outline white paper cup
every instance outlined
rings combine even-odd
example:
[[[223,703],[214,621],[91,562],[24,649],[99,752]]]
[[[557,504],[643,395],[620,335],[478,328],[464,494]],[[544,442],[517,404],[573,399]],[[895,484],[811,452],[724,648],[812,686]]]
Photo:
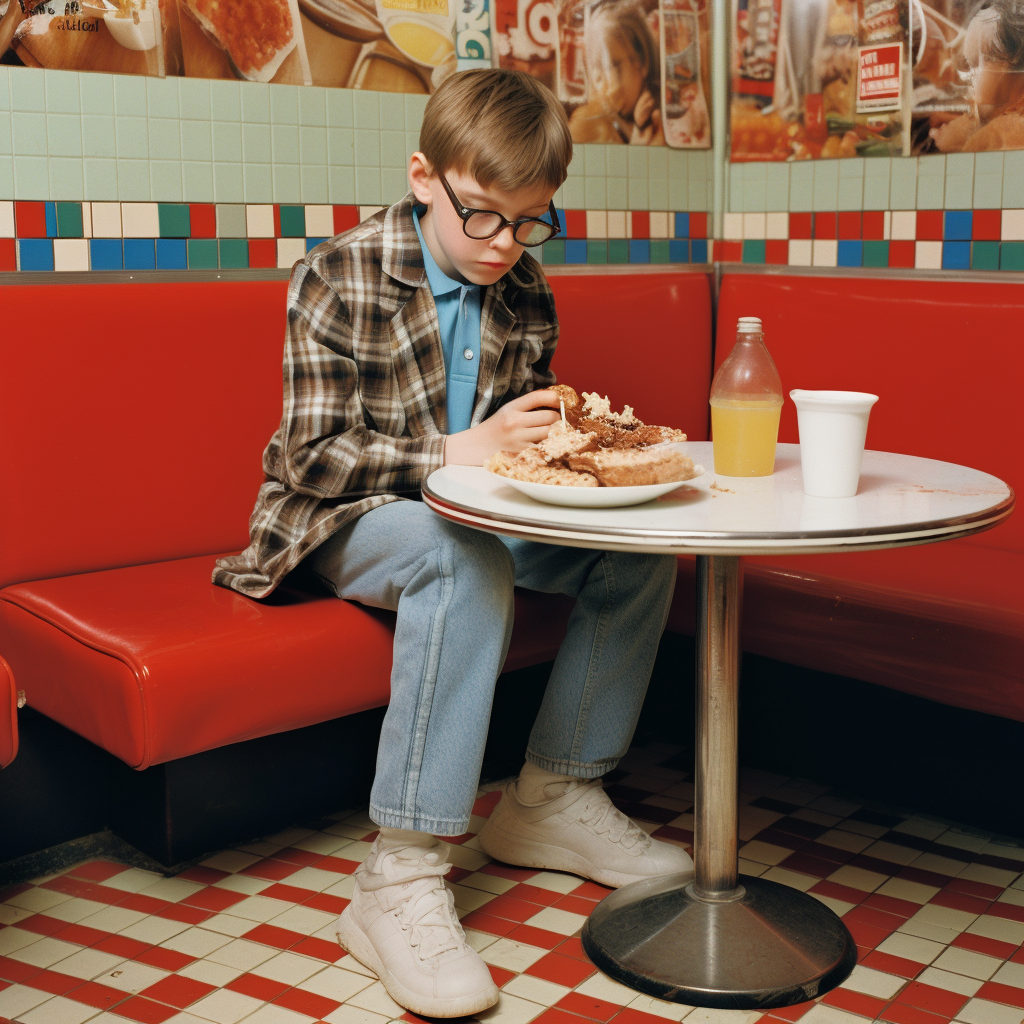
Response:
[[[869,393],[839,391],[811,391],[796,389],[789,393],[797,409],[804,493],[816,497],[846,498],[854,496],[857,491],[870,410],[879,397]]]

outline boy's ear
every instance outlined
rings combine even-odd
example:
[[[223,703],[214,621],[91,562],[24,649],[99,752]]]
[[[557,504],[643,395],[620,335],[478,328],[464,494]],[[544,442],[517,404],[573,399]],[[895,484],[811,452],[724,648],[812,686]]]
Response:
[[[417,151],[410,158],[408,170],[408,179],[410,187],[418,201],[429,206],[432,201],[431,185],[435,175],[432,167],[422,152]]]

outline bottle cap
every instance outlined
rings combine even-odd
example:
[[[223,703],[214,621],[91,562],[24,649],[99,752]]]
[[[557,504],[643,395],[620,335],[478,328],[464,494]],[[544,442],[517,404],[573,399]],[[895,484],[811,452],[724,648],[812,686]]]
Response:
[[[738,327],[737,329],[739,333],[760,333],[762,329],[762,324],[760,318],[754,317],[740,317],[738,321]]]

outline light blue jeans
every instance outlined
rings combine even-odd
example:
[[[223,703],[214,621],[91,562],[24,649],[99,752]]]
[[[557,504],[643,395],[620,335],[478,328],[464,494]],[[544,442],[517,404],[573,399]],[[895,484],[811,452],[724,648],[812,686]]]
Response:
[[[677,566],[672,556],[601,552],[499,537],[448,522],[417,501],[397,501],[374,509],[337,533],[305,560],[337,597],[397,611],[390,702],[382,728],[369,815],[379,825],[451,836],[466,832],[478,784],[496,680],[504,661],[512,629],[514,586],[577,598],[529,742],[526,759],[549,771],[590,779],[611,770],[628,748],[640,712],[673,593]]]

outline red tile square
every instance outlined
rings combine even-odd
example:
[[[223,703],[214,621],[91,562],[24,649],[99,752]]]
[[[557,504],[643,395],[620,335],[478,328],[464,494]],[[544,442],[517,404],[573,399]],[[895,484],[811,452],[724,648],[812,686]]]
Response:
[[[451,867],[446,876],[447,881],[453,884],[457,884],[474,872],[470,870],[458,867]]]
[[[67,975],[51,970],[43,970],[26,980],[25,984],[30,987],[57,995],[62,995],[81,985],[82,979]]]
[[[195,961],[196,957],[173,950],[160,947],[153,947],[142,951],[132,957],[136,961],[165,970],[176,971]]]
[[[290,948],[292,952],[312,957],[330,963],[334,963],[346,956],[346,952],[337,942],[315,937],[307,937]]]
[[[316,891],[280,883],[276,883],[259,892],[259,896],[272,898],[295,904],[300,904],[317,895]]]
[[[206,995],[215,990],[216,986],[196,980],[173,974],[160,980],[141,992],[141,995],[182,1009]]]
[[[1000,941],[987,937],[964,932],[957,936],[950,945],[996,957],[1001,960],[1010,960],[1017,948],[1014,944]]]
[[[610,1021],[623,1007],[618,1004],[572,992],[561,999],[556,1005],[557,1007],[586,1018],[604,1023]]]
[[[34,914],[18,922],[17,927],[41,935],[50,936],[66,927],[66,922],[40,914]]]
[[[552,906],[560,900],[561,894],[550,890],[520,882],[502,895],[512,897],[542,906]]]
[[[110,1009],[112,1013],[146,1024],[161,1024],[179,1012],[177,1009],[145,998],[141,996],[135,996]]]
[[[502,790],[499,789],[488,793],[476,800],[472,810],[472,814],[481,817],[489,817],[491,813],[502,797]]]
[[[834,862],[824,860],[798,851],[786,858],[780,863],[780,867],[821,879],[837,870]]]
[[[770,239],[765,241],[765,263],[771,265],[786,265],[788,262],[788,251],[789,245],[788,240],[782,239]]]
[[[157,917],[197,925],[214,916],[214,911],[177,903],[171,903],[154,912]]]
[[[888,255],[888,264],[890,268],[913,268],[915,264],[916,245],[914,241],[908,240],[893,240],[889,242]]]
[[[128,869],[126,865],[103,860],[95,860],[78,865],[64,873],[65,875],[97,882],[102,882]]]
[[[94,982],[88,982],[67,994],[67,997],[75,1001],[100,1009],[108,1009],[127,998],[127,994],[120,990]]]
[[[913,902],[875,893],[863,901],[863,906],[877,909],[903,918],[908,918],[920,911],[920,905]]]
[[[491,916],[480,911],[473,911],[460,920],[465,928],[470,928],[490,934],[501,936],[506,936],[517,926],[516,922],[501,918]]]
[[[789,239],[810,239],[812,236],[812,214],[808,212],[804,213],[789,213]]]
[[[581,940],[579,936],[571,936],[563,941],[556,949],[560,954],[590,963],[589,958],[583,950]]]
[[[835,988],[824,997],[823,1002],[847,1011],[866,1017],[871,1020],[875,1019],[887,1004],[887,1000],[874,997],[865,994],[842,988]]]
[[[274,859],[281,860],[303,866],[310,866],[320,860],[323,855],[295,848],[286,848],[276,852],[273,856]]]
[[[329,913],[341,915],[340,914],[349,903],[351,901],[343,897],[335,896],[325,893],[317,893],[306,901],[301,905]]]
[[[577,1016],[560,1009],[550,1008],[543,1012],[533,1020],[532,1024],[581,1024],[581,1018]]]
[[[862,215],[862,236],[864,240],[882,240],[884,237],[884,222],[885,216],[884,211],[864,211]]]
[[[918,210],[916,221],[916,240],[943,240],[943,210]]]
[[[924,1010],[898,1002],[894,1002],[884,1010],[879,1019],[896,1024],[948,1024],[948,1018],[943,1015],[934,1014]]]
[[[496,986],[500,988],[514,978],[518,976],[515,972],[504,969],[488,963],[488,969]]]
[[[983,984],[975,997],[1024,1009],[1024,989],[997,982],[989,981]],[[28,984],[34,984],[34,980]]]
[[[274,234],[275,238],[282,238],[280,214],[280,204],[273,204]]]
[[[246,867],[240,873],[245,875],[277,881],[287,877],[298,870],[298,866],[269,858],[265,858]]]
[[[597,901],[585,899],[572,894],[559,898],[553,905],[554,908],[585,916],[589,916],[597,905]]]
[[[17,270],[16,240],[12,238],[0,238],[0,272],[12,272]]]
[[[267,1002],[271,1001],[288,989],[288,984],[251,974],[243,974],[227,983],[223,988]]]
[[[635,239],[646,239],[650,237],[650,215],[648,211],[633,211],[631,215],[632,225],[632,233],[631,237]]]
[[[14,960],[4,956],[0,956],[0,978],[12,983],[24,982],[29,978],[40,972],[40,968],[33,965]]]
[[[984,914],[992,904],[990,900],[953,891],[947,889],[939,892],[928,902],[931,904],[946,907],[967,912],[973,914]]]
[[[587,881],[571,891],[570,895],[596,901],[601,901],[613,891],[612,889],[592,881]]]
[[[334,205],[333,210],[334,233],[339,234],[356,226],[360,221],[358,207],[349,205]]]
[[[190,237],[195,238],[217,238],[216,221],[216,213],[214,204],[189,204],[190,216]]]
[[[564,935],[528,925],[522,924],[512,930],[507,937],[511,940],[544,949],[553,950],[561,945]]]
[[[693,834],[691,831],[668,825],[663,825],[651,834],[655,837],[668,840],[673,840],[688,845],[693,843]],[[788,242],[782,243],[787,246],[787,254],[788,252]],[[741,243],[734,243],[740,246]]]
[[[715,260],[721,262],[732,262],[737,263],[742,262],[742,241],[736,240],[715,241]],[[654,834],[659,835],[660,830]]]
[[[14,205],[15,210],[16,234],[17,238],[47,238],[45,206],[45,202],[16,201]]]
[[[871,925],[857,921],[850,921],[848,913],[843,919],[855,941],[857,945],[872,950],[889,936],[894,929],[888,929]]]
[[[863,901],[866,895],[863,891],[848,887],[828,880],[824,880],[811,887],[810,892],[857,905]]]
[[[479,870],[484,873],[518,882],[526,881],[539,873],[537,869],[515,867],[490,861]]]
[[[126,896],[122,893],[122,899],[118,901],[121,907],[147,914],[158,914],[173,904],[167,901],[137,893],[133,893]]]
[[[1007,903],[992,903],[987,912],[988,915],[1016,921],[1024,921],[1024,906],[1020,906]]]
[[[914,978],[924,969],[925,965],[906,958],[874,950],[869,953],[863,960],[864,965],[886,973],[910,979]]]
[[[838,238],[846,240],[859,239],[862,237],[861,211],[844,211],[838,213]]]
[[[0,902],[6,902],[16,896],[35,887],[32,883],[26,882],[0,889]]]
[[[565,217],[566,222],[565,226],[566,238],[587,238],[586,211],[580,210],[565,210]]]
[[[935,1013],[942,1014],[950,1018],[955,1017],[957,1013],[967,1001],[969,997],[918,982],[911,982],[896,996],[896,1001]]]
[[[837,214],[833,212],[819,212],[814,214],[813,227],[815,239],[836,239],[837,235]]]
[[[55,938],[85,946],[92,946],[106,939],[111,937],[109,933],[82,925],[73,924],[67,926],[60,931],[54,934]]]
[[[573,988],[595,972],[596,968],[592,964],[584,962],[552,952],[543,957],[526,970],[526,974]]]
[[[112,889],[102,885],[63,876],[59,876],[42,883],[41,888],[45,888],[77,897],[111,905],[119,904],[125,902],[125,893],[121,890]]]
[[[771,1012],[771,1016],[789,1021],[797,1021],[817,1004],[813,1001],[808,1001],[785,1007],[774,1008]]]
[[[522,923],[540,911],[538,905],[514,898],[508,895],[500,895],[489,901],[485,906],[487,914]]]
[[[214,886],[208,886],[180,901],[188,905],[216,912],[220,912],[247,898],[246,894]]]
[[[273,1000],[274,1004],[282,1006],[293,1011],[320,1019],[325,1017],[340,1006],[342,1002],[296,988],[292,988]]]
[[[348,860],[331,856],[326,856],[316,863],[319,869],[332,871],[343,874],[352,874],[359,866],[358,862]]]
[[[944,887],[948,890],[978,897],[990,902],[999,898],[1004,890],[998,886],[965,879],[954,878]]]
[[[843,919],[848,925],[852,920],[878,928],[885,929],[888,934],[894,931],[904,923],[903,919],[896,916],[862,904],[849,911]]]
[[[183,872],[176,876],[178,878],[202,884],[210,885],[227,877],[231,873],[201,865],[198,865]]]
[[[138,959],[141,955],[154,948],[148,944],[134,939],[118,935],[113,935],[108,938],[102,940],[94,945],[96,949],[125,958]]]
[[[1001,233],[1002,211],[997,209],[990,210],[974,210],[972,218],[972,239],[977,240],[1001,240]]]
[[[275,268],[277,263],[276,241],[272,239],[250,239],[248,243],[250,268]]]
[[[296,932],[266,924],[262,924],[242,935],[246,939],[282,949],[289,949],[307,937]]]

